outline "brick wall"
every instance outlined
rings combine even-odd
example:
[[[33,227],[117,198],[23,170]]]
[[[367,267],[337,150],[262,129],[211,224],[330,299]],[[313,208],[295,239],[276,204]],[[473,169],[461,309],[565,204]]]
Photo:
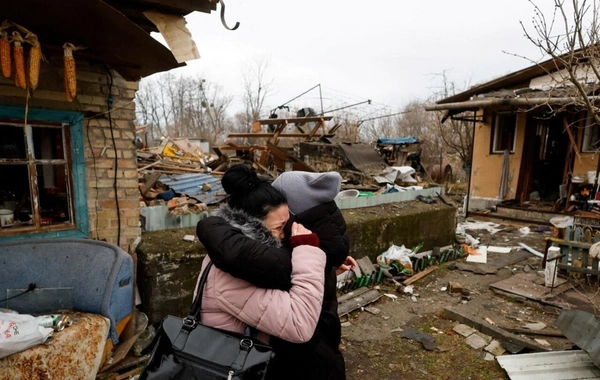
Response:
[[[111,115],[113,123],[114,145],[111,136],[111,129],[107,114],[91,118],[108,110],[107,100],[110,86],[109,76],[106,66],[101,63],[94,63],[78,58],[76,53],[78,97],[71,104],[65,99],[62,57],[51,58],[49,62],[43,63],[39,85],[29,102],[29,108],[77,111],[83,113],[86,118],[83,124],[86,167],[87,198],[91,238],[103,240],[116,244],[118,232],[118,221],[113,186],[115,175],[117,179],[117,196],[119,201],[121,220],[121,247],[126,249],[136,237],[140,235],[137,170],[135,148],[132,142],[135,136],[135,106],[133,99],[138,86],[137,82],[127,82],[113,70],[112,96],[113,102]],[[12,81],[0,78],[0,104],[25,107],[25,91],[15,87]],[[115,170],[114,160],[115,156],[115,145],[118,170]]]

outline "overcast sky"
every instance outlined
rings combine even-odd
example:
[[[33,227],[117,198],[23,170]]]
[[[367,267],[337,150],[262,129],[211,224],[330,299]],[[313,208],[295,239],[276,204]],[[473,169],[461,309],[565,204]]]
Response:
[[[266,0],[226,0],[226,21],[232,26],[237,20],[242,24],[237,31],[228,31],[221,24],[218,12],[209,14],[195,12],[186,18],[201,55],[200,59],[174,72],[203,75],[207,80],[220,84],[228,94],[239,97],[242,89],[242,73],[249,62],[265,59],[270,61],[269,75],[273,81],[272,95],[267,99],[268,108],[279,105],[317,84],[321,84],[327,108],[342,102],[352,103],[371,98],[374,102],[370,109],[397,111],[410,100],[427,98],[440,88],[441,81],[437,74],[446,70],[450,78],[459,85],[480,83],[530,65],[526,60],[502,52],[507,51],[536,59],[542,58],[540,52],[524,37],[519,20],[529,27],[534,13],[532,5],[526,0],[419,0],[383,0],[370,2],[362,0],[310,0],[298,1]],[[309,106],[319,110],[318,91],[312,93],[291,105],[298,107]],[[553,0],[539,0],[542,9],[551,12]]]

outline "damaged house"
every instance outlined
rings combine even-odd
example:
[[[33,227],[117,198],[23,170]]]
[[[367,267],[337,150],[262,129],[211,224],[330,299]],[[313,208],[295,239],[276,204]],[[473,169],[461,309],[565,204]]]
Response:
[[[526,209],[541,213],[561,213],[590,208],[586,204],[592,195],[598,167],[597,151],[600,146],[600,125],[596,124],[582,103],[581,97],[569,77],[568,71],[557,61],[551,59],[546,61],[476,86],[466,91],[443,99],[428,107],[428,111],[446,111],[445,119],[454,118],[472,123],[474,130],[473,154],[467,205],[469,211],[480,211],[498,205],[498,212],[503,207]],[[577,79],[590,99],[595,99],[598,88],[597,81],[592,69],[580,52],[578,65],[573,69]],[[521,218],[525,214],[511,214]],[[541,217],[547,222],[549,218]]]
[[[49,2],[25,0],[18,3],[0,5],[5,36],[12,39],[12,69],[0,78],[0,177],[0,215],[2,219],[0,241],[37,237],[88,237],[116,244],[125,249],[140,235],[138,189],[135,138],[135,107],[134,98],[140,77],[182,66],[184,61],[198,58],[197,50],[186,28],[183,16],[194,11],[209,13],[216,8],[216,3],[208,0],[156,1],[102,1],[98,0]],[[45,58],[42,62],[38,86],[15,84],[15,77],[23,68],[18,64],[15,42],[22,37],[25,62],[30,54],[30,34],[35,35]],[[71,75],[64,62],[65,48],[71,47],[76,67],[76,94],[65,94],[65,77]],[[150,32],[162,32],[172,51],[150,36]]]

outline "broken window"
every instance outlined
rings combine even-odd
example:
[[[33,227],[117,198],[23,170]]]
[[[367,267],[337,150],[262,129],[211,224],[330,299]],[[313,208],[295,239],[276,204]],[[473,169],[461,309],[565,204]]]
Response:
[[[588,114],[586,122],[586,126],[584,130],[584,134],[582,144],[582,152],[595,152],[600,150],[600,125],[594,122],[592,115]]]
[[[75,228],[72,192],[72,182],[70,170],[70,147],[69,124],[35,123],[21,124],[0,121],[0,132],[2,136],[0,144],[0,211],[4,216],[1,235],[40,230],[58,230]]]
[[[494,116],[492,135],[492,153],[503,153],[506,149],[512,153],[514,152],[516,134],[516,125],[517,115],[513,113],[498,113]]]

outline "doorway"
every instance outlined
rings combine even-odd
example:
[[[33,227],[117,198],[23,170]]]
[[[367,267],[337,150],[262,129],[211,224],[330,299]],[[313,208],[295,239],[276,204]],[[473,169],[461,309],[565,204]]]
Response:
[[[517,196],[521,202],[530,201],[555,202],[560,198],[560,187],[565,181],[565,166],[570,148],[570,140],[563,127],[562,116],[558,115],[549,119],[538,118],[530,114],[527,119],[521,166],[517,191]]]

